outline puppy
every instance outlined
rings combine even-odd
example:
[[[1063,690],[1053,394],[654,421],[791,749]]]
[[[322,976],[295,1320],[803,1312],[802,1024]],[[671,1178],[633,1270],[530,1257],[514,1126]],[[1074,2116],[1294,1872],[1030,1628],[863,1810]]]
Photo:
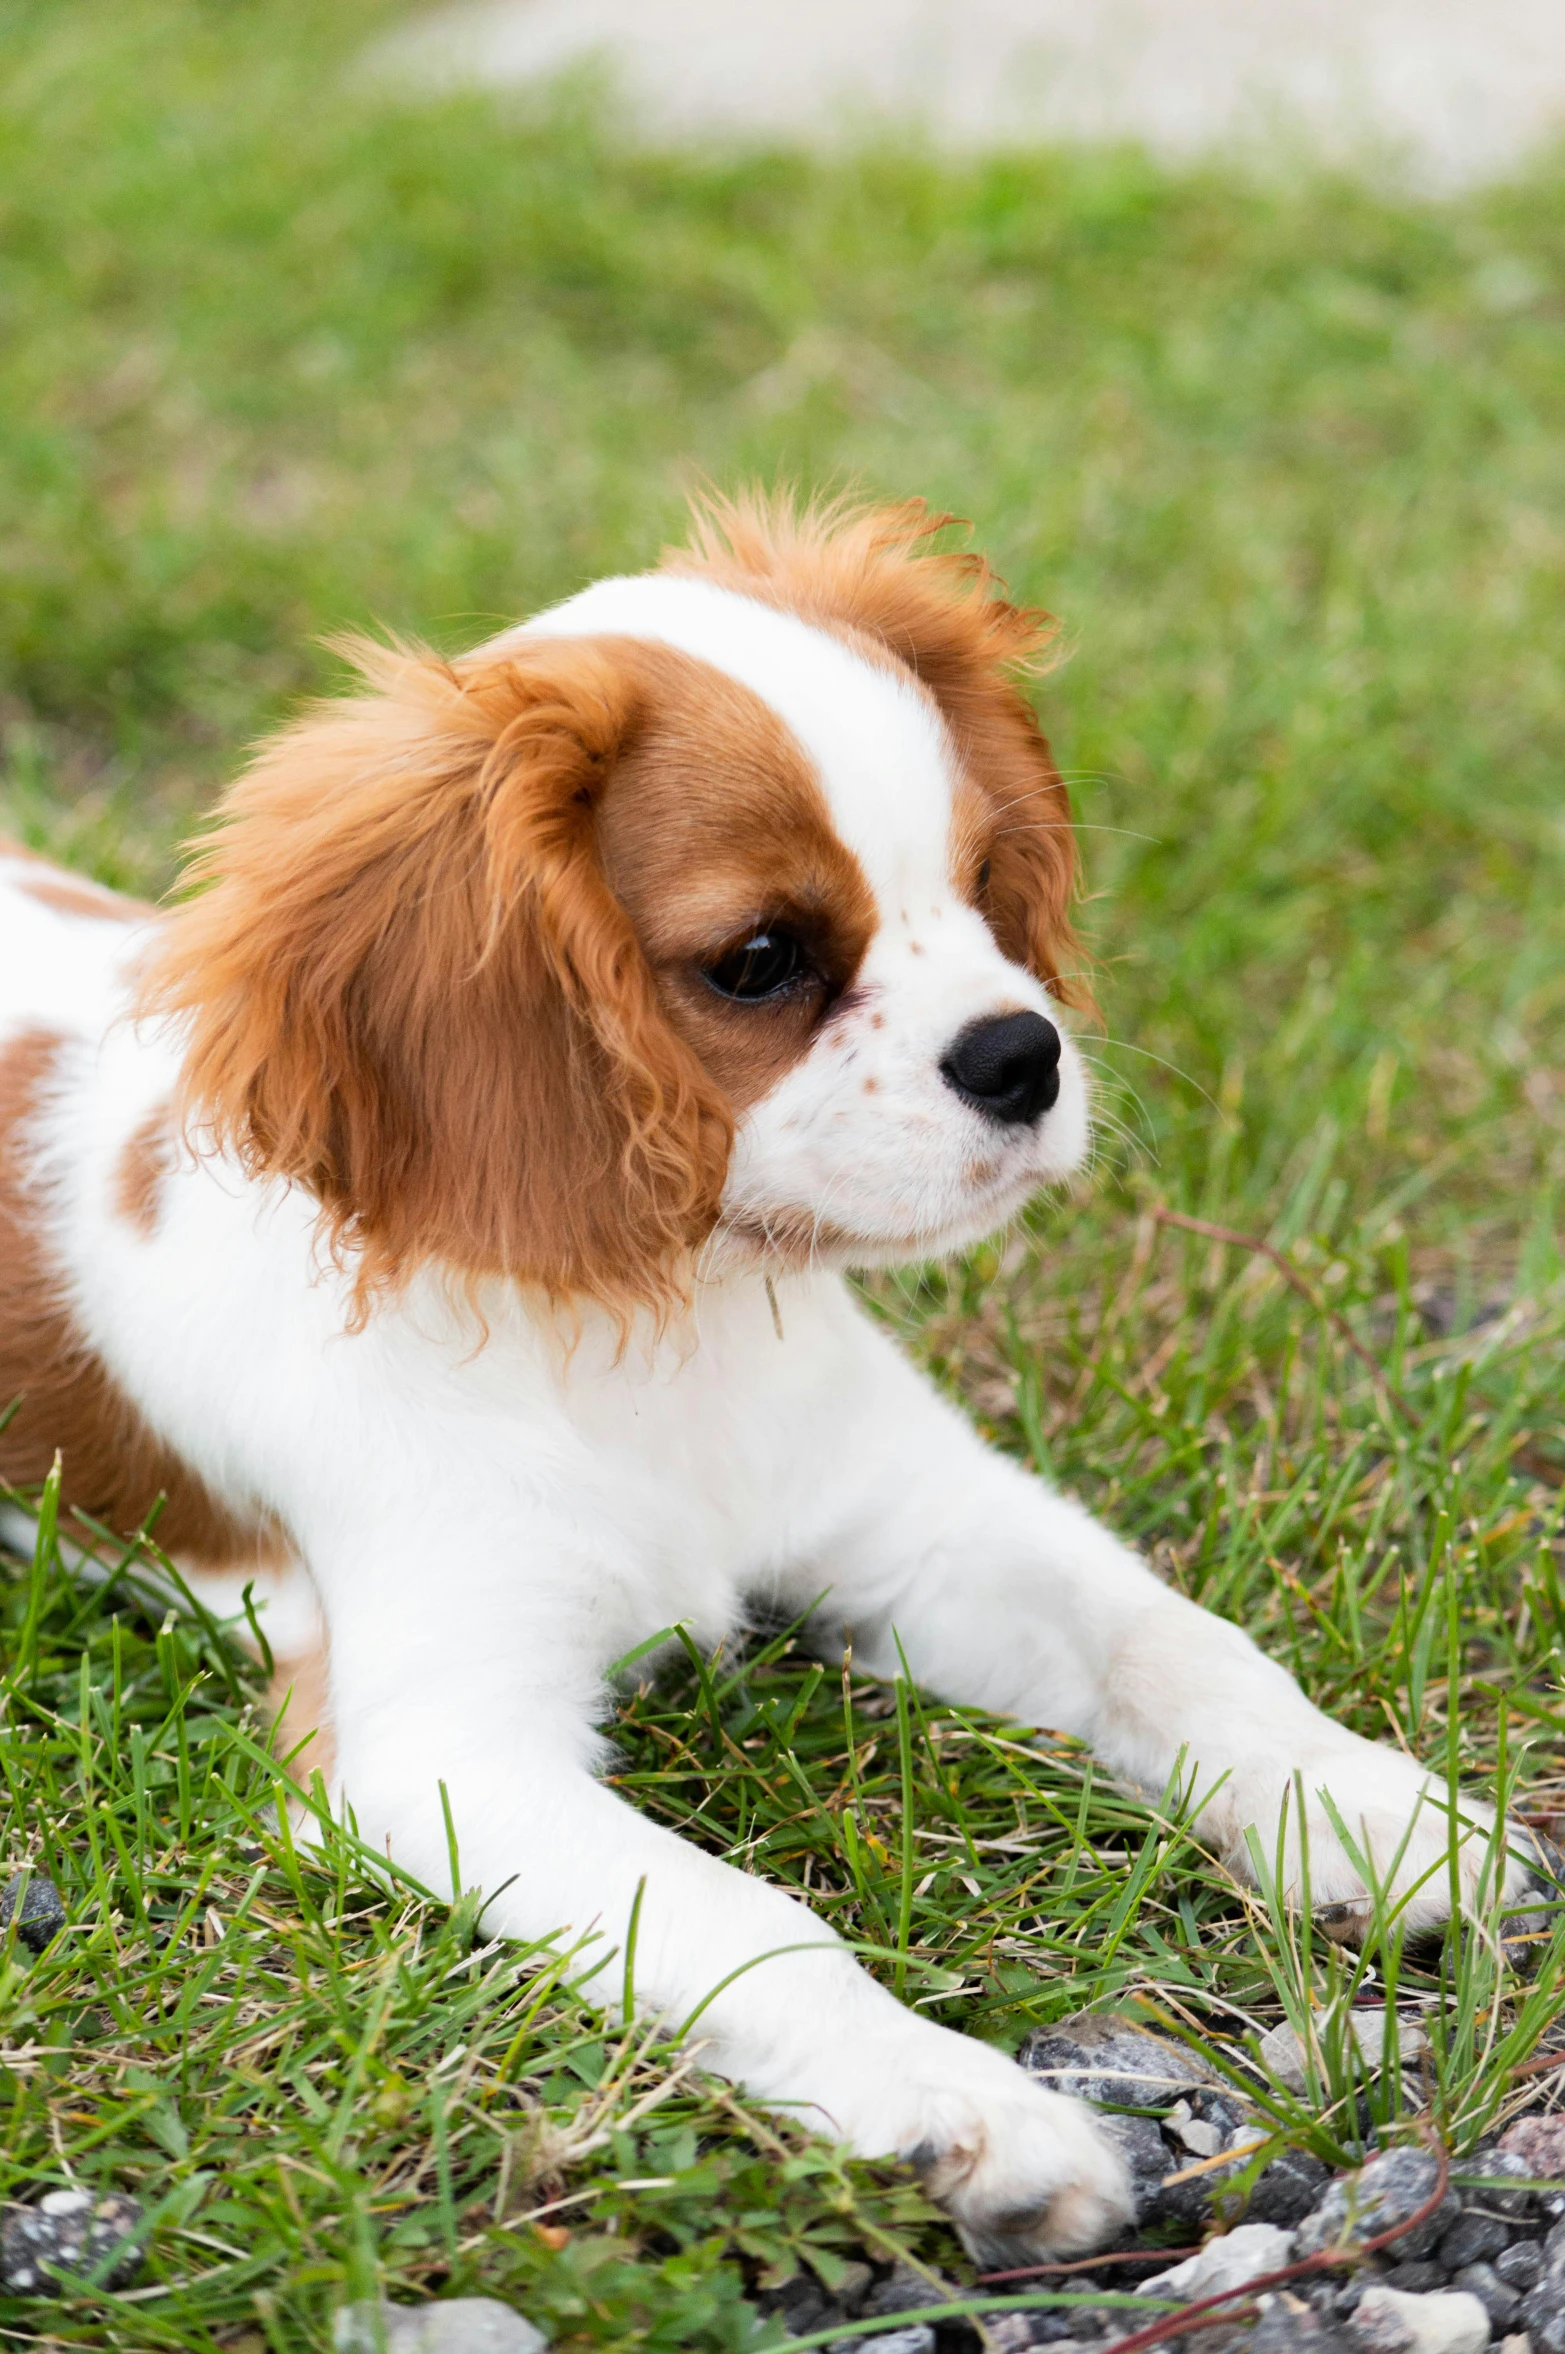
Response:
[[[467,1880],[494,1890],[487,1925],[520,1938],[597,1932],[606,2000],[637,1904],[636,1996],[702,2041],[705,2062],[862,2152],[911,2158],[979,2250],[1045,2256],[1096,2245],[1130,2215],[1125,2169],[1089,2114],[984,2047],[900,2007],[802,1904],[644,1820],[594,1778],[610,1664],[678,1621],[709,1648],[759,1604],[797,1614],[823,1592],[821,1638],[879,1675],[899,1665],[949,1700],[1083,1736],[1113,1771],[1159,1794],[1178,1771],[1203,1792],[1202,1836],[1241,1875],[1250,1825],[1271,1852],[1296,1773],[1302,1776],[1313,1899],[1351,1907],[1364,1893],[1326,1800],[1426,1922],[1447,1903],[1450,1814],[1415,1762],[1337,1727],[1239,1631],[1177,1596],[1083,1510],[987,1447],[857,1306],[843,1273],[963,1248],[1083,1162],[1089,1094],[1071,1033],[1073,848],[1067,800],[1017,677],[1046,634],[971,558],[930,552],[921,509],[805,515],[756,503],[710,513],[658,572],[604,581],[462,658],[361,647],[362,693],[311,713],[263,749],[198,849],[195,897],[158,916],[13,851],[0,864],[0,1397],[23,1401],[0,1440],[4,1476],[36,1483],[62,1448],[66,1501],[128,1532],[164,1497],[157,1537],[190,1577],[259,1586],[290,1723],[367,1839],[437,1886],[449,1871],[443,1782]],[[1456,1836],[1469,1901],[1490,1849],[1479,1804]]]

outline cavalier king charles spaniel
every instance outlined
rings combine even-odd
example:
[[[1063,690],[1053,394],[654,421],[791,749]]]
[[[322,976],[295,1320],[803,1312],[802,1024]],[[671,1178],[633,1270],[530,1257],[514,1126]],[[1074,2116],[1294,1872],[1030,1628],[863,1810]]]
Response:
[[[1174,1593],[1085,1509],[988,1447],[856,1300],[845,1273],[962,1250],[1083,1164],[1089,1092],[1072,1030],[1074,849],[1067,798],[1018,678],[1048,633],[973,557],[932,550],[922,508],[804,512],[760,500],[706,511],[689,546],[646,575],[607,579],[454,661],[413,646],[357,646],[361,691],[311,711],[262,749],[197,847],[193,895],[160,914],[0,847],[0,1407],[0,1474],[25,1488],[62,1452],[65,1502],[124,1532],[145,1522],[190,1582],[232,1609],[252,1581],[276,1663],[280,1735],[376,1848],[435,1885],[449,1870],[445,1805],[496,1932],[595,1938],[608,2002],[634,1912],[636,2006],[690,2029],[706,2063],[863,2153],[910,2159],[980,2253],[1043,2257],[1095,2246],[1130,2216],[1126,2167],[1090,2113],[989,2048],[901,2006],[803,1903],[643,1818],[596,1777],[612,1664],[678,1624],[709,1649],[760,1612],[805,1613],[821,1648],[966,1705],[1082,1737],[1114,1773],[1157,1795],[1181,1776],[1210,1849],[1246,1878],[1250,1826],[1298,1889],[1302,1789],[1312,1900],[1362,1914],[1356,1844],[1430,1922],[1448,1905],[1452,1836],[1468,1903],[1492,1857],[1491,1809],[1452,1810],[1415,1760],[1335,1725],[1239,1630]]]

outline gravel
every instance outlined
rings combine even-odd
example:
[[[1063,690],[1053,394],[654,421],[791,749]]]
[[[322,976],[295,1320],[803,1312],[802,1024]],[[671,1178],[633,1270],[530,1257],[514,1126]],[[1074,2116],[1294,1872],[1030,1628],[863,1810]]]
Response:
[[[1162,2107],[1199,2086],[1221,2087],[1222,2079],[1211,2065],[1185,2047],[1154,2034],[1119,2014],[1082,2012],[1027,2037],[1018,2055],[1021,2065],[1056,2089],[1098,2105],[1121,2107]]]
[[[1438,2261],[1450,2273],[1472,2264],[1489,2261],[1508,2246],[1513,2234],[1512,2221],[1501,2214],[1474,2206],[1467,2207],[1441,2238],[1437,2251]]]
[[[386,2354],[544,2354],[548,2341],[535,2326],[502,2302],[486,2297],[445,2299],[413,2307],[364,2300],[339,2310],[334,2320],[333,2345],[337,2354],[380,2354],[383,2345]]]
[[[1331,2317],[1316,2310],[1304,2299],[1284,2291],[1260,2298],[1260,2317],[1246,2343],[1243,2354],[1350,2354],[1349,2342]]]
[[[12,1879],[0,1895],[0,1930],[7,1929],[15,1918],[17,1939],[36,1955],[41,1954],[66,1922],[66,1911],[60,1891],[49,1878],[38,1874],[22,1874]]]
[[[1502,2282],[1522,2294],[1537,2285],[1543,2269],[1543,2250],[1536,2242],[1518,2241],[1494,2259],[1493,2269]]]
[[[1212,2239],[1199,2253],[1137,2285],[1135,2294],[1174,2297],[1191,2302],[1245,2285],[1261,2275],[1282,2269],[1293,2260],[1295,2235],[1270,2225],[1248,2223]]]
[[[1259,2052],[1262,2063],[1281,2086],[1299,2096],[1307,2090],[1308,2073],[1304,2048],[1293,2028],[1284,2021],[1260,2037]],[[1378,2073],[1383,2067],[1388,2031],[1386,2010],[1382,2007],[1349,2011],[1347,2025],[1359,2057],[1368,2071]],[[1428,2049],[1427,2037],[1419,2020],[1398,2018],[1390,2028],[1398,2061],[1404,2066],[1414,2064]]]
[[[10,2207],[0,2225],[0,2289],[15,2295],[50,2295],[66,2284],[76,2285],[85,2274],[100,2291],[123,2288],[134,2278],[142,2263],[142,2250],[135,2237],[143,2214],[137,2201],[113,2191],[96,2197],[87,2190],[61,2190],[47,2192],[35,2205]]]
[[[1502,2335],[1510,2328],[1518,2313],[1521,2302],[1521,2292],[1506,2283],[1488,2262],[1474,2262],[1453,2273],[1450,2284],[1453,2289],[1475,2296],[1487,2313],[1493,2334]]]
[[[1565,2222],[1555,2224],[1542,2245],[1540,2271],[1536,2285],[1524,2295],[1519,2318],[1531,2342],[1534,2354],[1565,2354]]]
[[[1378,2284],[1367,2290],[1346,2326],[1349,2339],[1360,2354],[1482,2354],[1490,2335],[1489,2317],[1477,2298],[1464,2293],[1441,2292],[1427,2295],[1406,2295]]]
[[[1428,2151],[1399,2147],[1373,2158],[1360,2170],[1337,2179],[1299,2230],[1299,2255],[1303,2257],[1345,2241],[1370,2239],[1407,2220],[1431,2196],[1438,2178],[1437,2161]],[[1462,2209],[1459,2195],[1449,2189],[1436,2210],[1395,2244],[1399,2262],[1431,2255]]]

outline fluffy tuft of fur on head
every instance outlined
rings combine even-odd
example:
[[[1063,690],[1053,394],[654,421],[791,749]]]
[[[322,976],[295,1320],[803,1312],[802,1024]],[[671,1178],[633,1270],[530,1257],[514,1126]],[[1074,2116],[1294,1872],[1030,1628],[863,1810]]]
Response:
[[[522,642],[451,663],[415,646],[344,645],[370,691],[314,710],[262,749],[199,841],[188,881],[202,889],[170,917],[142,980],[137,1013],[179,1020],[187,1033],[181,1110],[189,1132],[227,1147],[250,1174],[296,1180],[316,1198],[333,1253],[354,1255],[357,1312],[429,1261],[472,1281],[504,1276],[627,1310],[666,1307],[683,1290],[683,1262],[716,1220],[732,1137],[732,1114],[693,1053],[666,1024],[634,928],[599,869],[594,813],[618,755],[638,725],[637,691],[624,669],[592,642]]]
[[[789,491],[752,490],[730,497],[710,492],[696,502],[690,542],[664,552],[663,570],[696,576],[784,608],[904,667],[929,691],[942,713],[964,769],[988,805],[971,813],[975,839],[995,820],[984,906],[1000,945],[1069,1004],[1092,1010],[1085,954],[1069,915],[1080,884],[1070,800],[1020,679],[1046,667],[1059,630],[1052,615],[1008,600],[986,559],[978,551],[930,544],[962,519],[930,510],[921,498],[881,506],[849,497],[802,503]]]

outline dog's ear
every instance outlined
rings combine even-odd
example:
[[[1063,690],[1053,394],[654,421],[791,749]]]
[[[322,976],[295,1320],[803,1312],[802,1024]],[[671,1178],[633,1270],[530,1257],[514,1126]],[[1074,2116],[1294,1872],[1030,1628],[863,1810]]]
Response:
[[[618,755],[638,725],[638,692],[607,648],[588,641],[522,641],[451,664],[415,648],[349,648],[371,691],[319,708],[262,750],[198,845],[191,880],[206,887],[169,917],[145,974],[139,1010],[183,1025],[186,1127],[230,1149],[251,1174],[294,1179],[315,1197],[332,1247],[353,1257],[360,1316],[374,1294],[432,1261],[469,1279],[500,1275],[596,1298],[620,1312],[677,1295],[681,1257],[704,1238],[716,1217],[732,1136],[731,1114],[691,1051],[666,1024],[635,931],[598,865],[595,811]]]
[[[958,829],[971,848],[970,866],[988,868],[982,903],[1002,948],[1068,1002],[1091,1006],[1082,950],[1070,919],[1079,873],[1069,799],[1021,680],[1043,667],[1057,632],[1050,615],[1006,599],[986,561],[974,551],[930,544],[958,519],[930,511],[919,499],[885,507],[844,501],[801,507],[785,494],[754,493],[729,500],[710,498],[698,508],[689,547],[666,554],[665,569],[699,575],[776,604],[893,658],[925,686],[942,711],[969,786]]]

